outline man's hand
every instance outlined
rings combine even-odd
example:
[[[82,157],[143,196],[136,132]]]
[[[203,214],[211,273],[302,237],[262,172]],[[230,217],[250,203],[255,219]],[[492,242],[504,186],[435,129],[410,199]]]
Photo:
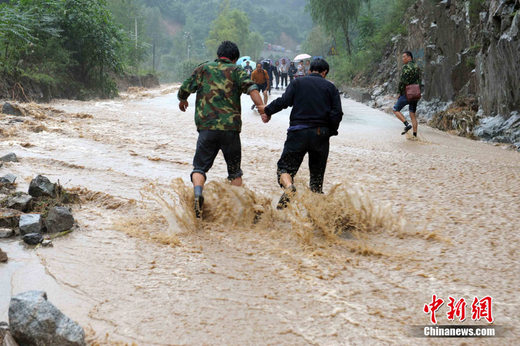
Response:
[[[265,105],[261,104],[263,105],[256,105],[256,107],[259,113],[261,114],[265,114]]]
[[[187,100],[181,100],[179,103],[179,109],[183,112],[185,112],[188,107],[188,105],[189,105]]]
[[[265,114],[261,114],[261,118],[264,123],[268,123],[270,121],[271,117],[272,116],[269,116],[264,113]]]

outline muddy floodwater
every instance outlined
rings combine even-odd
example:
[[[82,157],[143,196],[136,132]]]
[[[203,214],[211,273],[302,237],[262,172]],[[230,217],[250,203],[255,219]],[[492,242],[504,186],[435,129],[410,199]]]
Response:
[[[298,195],[289,210],[277,211],[274,207],[281,193],[276,181],[276,163],[282,151],[289,120],[289,109],[273,116],[271,123],[263,124],[247,96],[243,96],[242,164],[245,188],[233,188],[225,183],[226,167],[221,153],[208,175],[204,221],[196,222],[190,209],[192,201],[189,177],[197,136],[194,121],[194,96],[186,113],[179,112],[175,86],[156,90],[125,94],[116,99],[84,102],[59,100],[45,106],[55,109],[44,116],[0,117],[3,134],[0,153],[16,152],[21,162],[4,164],[0,172],[17,174],[18,190],[26,190],[31,179],[39,173],[80,194],[82,202],[71,207],[80,229],[54,240],[54,248],[26,248],[16,239],[0,241],[0,247],[9,255],[9,263],[0,265],[0,321],[6,320],[10,296],[26,290],[46,290],[50,301],[85,328],[89,343],[155,345],[185,344],[272,345],[429,344],[475,343],[480,344],[514,344],[519,342],[520,287],[520,153],[501,146],[457,137],[420,124],[418,141],[400,135],[403,126],[395,117],[343,98],[344,118],[337,136],[332,138],[323,196],[306,191],[309,176],[306,159],[297,177]],[[437,312],[438,324],[488,324],[487,320],[472,321],[471,306],[474,298],[492,297],[493,322],[505,328],[501,339],[423,339],[410,336],[411,325],[430,325],[430,315],[422,309],[431,302],[433,293],[446,302]],[[448,297],[467,300],[465,322],[447,320]],[[282,94],[275,90],[271,99]]]

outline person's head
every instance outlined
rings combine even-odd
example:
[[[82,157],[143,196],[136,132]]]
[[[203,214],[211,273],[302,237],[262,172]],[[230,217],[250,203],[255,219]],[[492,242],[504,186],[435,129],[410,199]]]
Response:
[[[300,60],[299,63],[299,65],[303,65],[303,60]]]
[[[286,64],[286,60],[284,58],[283,60],[282,58],[281,63],[285,65]]]
[[[249,66],[250,64],[250,62],[248,61],[246,61],[246,66]]]
[[[313,60],[311,64],[309,69],[311,73],[318,73],[322,75],[325,78],[329,71],[329,65],[326,61],[326,60],[319,58]]]
[[[306,60],[305,64],[308,65],[310,65],[310,60]]]
[[[404,51],[402,54],[402,60],[404,64],[406,64],[413,60],[413,56],[411,52],[409,51]]]
[[[262,64],[261,63],[257,63],[256,68],[258,69],[256,70],[261,70],[262,68]]]
[[[220,45],[217,50],[217,57],[220,58],[227,58],[230,60],[234,63],[239,59],[240,53],[238,48],[236,44],[230,41],[223,41]]]
[[[294,62],[291,61],[290,64],[290,66],[295,66]]]
[[[275,64],[277,66],[279,66],[279,61],[276,61]]]

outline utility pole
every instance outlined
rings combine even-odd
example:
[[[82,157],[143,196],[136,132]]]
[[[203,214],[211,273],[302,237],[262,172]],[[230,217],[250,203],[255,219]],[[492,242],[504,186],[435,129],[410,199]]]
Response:
[[[191,33],[189,32],[184,32],[184,37],[186,41],[187,47],[187,59],[190,60],[190,56],[191,40]]]
[[[137,17],[134,17],[134,21],[135,35],[135,47],[137,50],[138,42],[138,32],[137,21]]]

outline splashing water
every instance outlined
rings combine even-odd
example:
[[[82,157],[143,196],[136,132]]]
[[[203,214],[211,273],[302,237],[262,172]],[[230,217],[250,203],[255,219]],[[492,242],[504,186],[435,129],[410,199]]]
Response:
[[[360,186],[351,186],[345,183],[336,185],[326,194],[315,194],[302,185],[298,186],[296,194],[286,210],[277,211],[273,207],[275,200],[247,188],[233,186],[226,182],[214,181],[206,185],[204,190],[205,202],[203,208],[203,216],[201,220],[195,218],[193,210],[194,201],[192,188],[184,183],[181,178],[172,181],[169,186],[161,186],[157,184],[148,184],[141,193],[144,199],[160,207],[160,213],[168,223],[167,232],[170,236],[201,229],[218,230],[226,232],[230,230],[251,230],[269,232],[275,234],[290,234],[298,239],[304,246],[308,247],[323,241],[331,243],[343,242],[347,239],[362,241],[365,235],[376,232],[386,232],[397,234],[403,230],[406,221],[393,213],[389,204],[383,205],[378,204]]]

